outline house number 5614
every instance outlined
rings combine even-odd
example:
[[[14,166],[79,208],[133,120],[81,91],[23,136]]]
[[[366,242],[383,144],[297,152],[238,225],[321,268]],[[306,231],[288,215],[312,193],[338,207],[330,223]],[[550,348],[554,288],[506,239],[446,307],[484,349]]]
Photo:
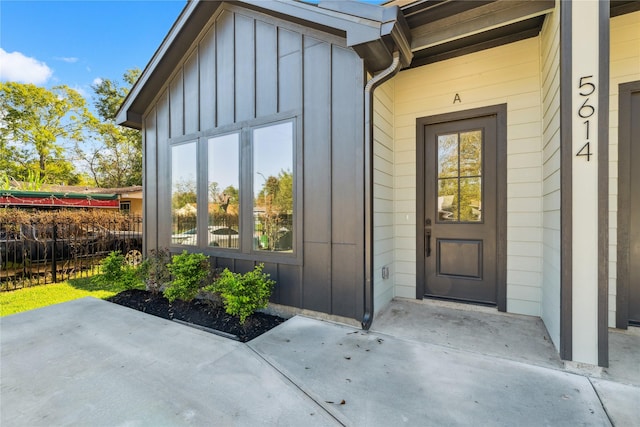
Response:
[[[593,154],[590,148],[590,137],[591,131],[590,127],[591,123],[590,119],[595,112],[595,108],[590,103],[590,96],[594,94],[596,90],[596,85],[590,81],[594,77],[591,75],[589,76],[584,76],[579,79],[578,90],[579,97],[584,100],[578,110],[577,113],[579,117],[586,120],[583,122],[585,126],[585,143],[576,154],[577,157],[585,156],[588,162]]]

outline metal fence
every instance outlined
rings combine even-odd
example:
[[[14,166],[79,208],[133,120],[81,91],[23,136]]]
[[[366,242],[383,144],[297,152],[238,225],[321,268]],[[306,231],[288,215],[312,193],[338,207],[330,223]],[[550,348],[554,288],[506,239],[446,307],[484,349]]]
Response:
[[[112,251],[121,251],[128,263],[136,264],[142,261],[142,222],[140,217],[130,217],[126,221],[110,222],[30,222],[26,223],[14,222],[0,222],[0,290],[11,290],[31,286],[58,282],[77,277],[87,276],[96,272],[101,260]]]

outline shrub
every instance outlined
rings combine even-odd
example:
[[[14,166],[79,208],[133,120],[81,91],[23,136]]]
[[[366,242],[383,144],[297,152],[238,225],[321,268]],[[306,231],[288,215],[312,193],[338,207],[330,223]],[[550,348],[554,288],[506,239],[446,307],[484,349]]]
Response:
[[[171,275],[167,265],[171,260],[169,251],[166,249],[161,249],[157,250],[153,249],[149,251],[149,252],[147,257],[140,266],[141,275],[145,283],[146,287],[151,293],[156,294],[160,291],[163,286],[169,283],[171,279]]]
[[[271,280],[269,274],[261,272],[265,265],[259,264],[251,271],[244,274],[234,273],[225,269],[217,280],[205,290],[219,293],[222,297],[226,312],[231,315],[239,317],[240,323],[244,324],[247,317],[253,314],[256,310],[267,307],[269,300],[275,281]]]
[[[120,251],[111,251],[108,256],[101,261],[101,274],[93,277],[92,282],[96,284],[105,286],[114,285],[126,289],[134,289],[139,287],[140,283],[140,279],[137,268],[129,265],[125,262],[125,258]]]
[[[165,289],[163,295],[171,302],[180,299],[184,301],[191,301],[199,292],[202,281],[206,278],[209,273],[209,265],[207,257],[203,254],[196,253],[190,255],[185,249],[181,254],[174,256],[171,262],[167,266],[169,272],[173,275],[173,279]]]

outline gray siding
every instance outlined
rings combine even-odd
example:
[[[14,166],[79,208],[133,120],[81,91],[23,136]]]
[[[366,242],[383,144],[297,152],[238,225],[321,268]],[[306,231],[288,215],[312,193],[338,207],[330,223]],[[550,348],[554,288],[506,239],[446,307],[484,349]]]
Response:
[[[363,251],[363,102],[364,72],[362,62],[354,52],[346,47],[343,39],[232,6],[225,6],[211,21],[196,43],[186,51],[183,61],[145,115],[145,147],[147,158],[145,165],[146,241],[148,249],[168,246],[170,241],[170,142],[191,139],[242,123],[296,117],[298,148],[297,214],[300,220],[302,237],[297,250],[301,257],[282,262],[247,254],[212,257],[213,265],[243,272],[249,270],[258,262],[265,262],[265,269],[277,282],[272,300],[277,303],[359,319],[363,312],[363,282],[364,278]]]

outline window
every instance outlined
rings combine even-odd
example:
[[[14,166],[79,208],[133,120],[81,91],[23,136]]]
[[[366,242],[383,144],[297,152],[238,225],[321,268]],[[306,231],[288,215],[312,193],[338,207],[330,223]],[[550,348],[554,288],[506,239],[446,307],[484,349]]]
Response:
[[[181,245],[198,245],[196,228],[197,216],[197,143],[194,141],[188,143],[171,146],[171,193],[172,231],[171,243]]]
[[[120,211],[124,214],[129,215],[131,211],[131,203],[128,201],[124,201],[126,202],[121,201],[120,204]]]
[[[253,217],[254,229],[253,250],[264,251],[293,252],[293,244],[293,127],[291,122],[287,122],[253,130],[253,201]]]
[[[242,259],[256,259],[257,255],[270,257],[278,262],[295,263],[301,262],[301,253],[296,250],[296,225],[295,205],[296,159],[295,121],[290,119],[266,124],[228,128],[224,133],[203,132],[202,137],[185,143],[183,139],[171,142],[171,201],[172,217],[171,244],[195,246],[212,255],[227,253]]]
[[[238,249],[240,245],[239,226],[240,202],[239,165],[239,134],[235,133],[208,139],[208,234],[208,246],[232,249]]]

